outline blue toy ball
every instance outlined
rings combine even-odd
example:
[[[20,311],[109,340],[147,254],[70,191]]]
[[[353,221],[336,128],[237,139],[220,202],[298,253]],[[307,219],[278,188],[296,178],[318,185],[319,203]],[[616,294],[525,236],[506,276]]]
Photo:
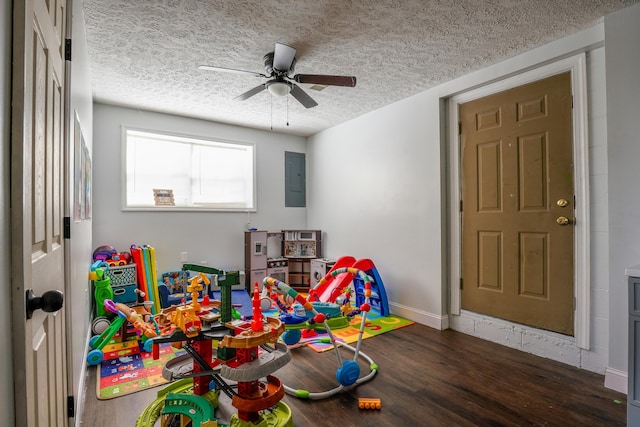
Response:
[[[300,340],[302,335],[300,330],[288,330],[282,335],[282,339],[285,344],[291,346],[289,345],[294,345],[298,343]]]
[[[354,384],[358,380],[360,373],[360,367],[357,362],[352,360],[348,360],[344,362],[342,367],[337,370],[336,374],[336,378],[339,383],[344,386],[349,386]]]

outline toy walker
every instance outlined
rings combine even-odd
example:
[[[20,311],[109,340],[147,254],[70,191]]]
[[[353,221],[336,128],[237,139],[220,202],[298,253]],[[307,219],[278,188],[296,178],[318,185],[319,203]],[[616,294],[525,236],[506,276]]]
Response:
[[[371,281],[368,275],[361,270],[350,267],[336,269],[332,274],[349,273],[359,277],[364,284],[364,303],[360,305],[359,309],[361,320],[357,343],[355,347],[345,343],[338,343],[332,331],[326,315],[318,312],[315,305],[288,285],[271,277],[267,277],[262,281],[267,293],[275,292],[285,297],[289,297],[303,306],[305,310],[312,313],[312,322],[316,324],[322,324],[322,328],[329,334],[329,341],[333,346],[338,362],[338,368],[336,372],[336,379],[338,384],[335,388],[325,391],[317,392],[295,389],[286,385],[284,387],[287,394],[304,399],[323,399],[338,393],[348,387],[353,387],[371,380],[376,374],[378,367],[372,359],[359,349],[362,342],[367,313],[370,309],[369,299],[371,295]],[[368,362],[370,370],[368,374],[360,377],[360,366],[357,361],[360,357]],[[340,345],[354,353],[353,359],[343,361],[339,349]],[[283,307],[278,305],[282,313],[280,317],[285,321],[291,317]],[[306,343],[315,342],[324,342],[326,338],[312,338],[305,341]]]

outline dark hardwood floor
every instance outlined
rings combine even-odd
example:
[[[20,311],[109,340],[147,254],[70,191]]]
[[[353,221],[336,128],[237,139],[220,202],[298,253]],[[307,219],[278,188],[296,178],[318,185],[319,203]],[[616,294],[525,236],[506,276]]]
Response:
[[[361,350],[373,359],[380,369],[377,375],[370,381],[323,400],[302,400],[286,395],[284,401],[292,410],[295,427],[350,426],[621,426],[626,426],[626,396],[605,388],[603,376],[478,339],[452,330],[440,331],[417,324],[362,341]],[[144,408],[155,399],[157,388],[106,401],[97,401],[95,389],[95,367],[90,367],[88,374],[82,425],[90,427],[117,427],[134,426],[137,418]],[[335,352],[317,353],[307,347],[293,350],[293,360],[274,374],[290,387],[316,392],[332,389],[336,385],[335,373],[338,366]],[[381,398],[381,410],[358,410],[358,397]],[[215,414],[222,422],[232,409],[228,399],[222,394],[220,411]],[[351,359],[353,353],[342,349],[343,360]],[[368,364],[361,361],[362,373],[369,372]]]

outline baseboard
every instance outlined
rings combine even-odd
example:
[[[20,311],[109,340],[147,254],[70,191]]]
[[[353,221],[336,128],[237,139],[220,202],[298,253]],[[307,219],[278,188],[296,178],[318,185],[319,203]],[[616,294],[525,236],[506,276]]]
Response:
[[[604,385],[605,387],[621,393],[627,394],[628,390],[628,378],[627,373],[616,369],[610,368],[606,368],[605,373],[605,380]]]
[[[444,330],[449,328],[449,316],[438,315],[399,304],[393,302],[389,302],[389,308],[391,313],[424,325],[440,330]]]
[[[87,375],[88,363],[83,363],[81,371],[80,380],[78,386],[78,394],[76,397],[75,408],[74,427],[81,427],[82,423],[82,417],[84,408],[85,398],[85,383]],[[83,356],[83,361],[86,361],[89,349],[89,343],[93,333],[90,327],[87,333]]]

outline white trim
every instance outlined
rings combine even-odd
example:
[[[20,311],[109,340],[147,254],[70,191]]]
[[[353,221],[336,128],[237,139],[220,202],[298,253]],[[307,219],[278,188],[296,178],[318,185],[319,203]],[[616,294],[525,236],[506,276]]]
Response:
[[[615,391],[626,394],[628,393],[628,378],[627,373],[613,368],[606,368],[604,386]]]
[[[587,94],[586,57],[585,53],[575,56],[576,64],[571,69],[573,101],[574,105],[573,114],[574,164],[575,210],[574,214],[576,221],[574,228],[575,247],[574,252],[574,290],[576,298],[575,315],[574,319],[576,346],[586,350],[590,350],[591,312],[590,247],[590,218],[589,169],[588,111]]]
[[[389,304],[390,312],[396,315],[438,330],[444,330],[449,328],[449,315],[438,315],[421,310],[395,303],[390,301]]]
[[[78,427],[82,425],[82,421],[84,412],[86,396],[86,383],[88,372],[88,364],[83,362],[80,377],[80,381],[78,387],[78,394],[75,398],[75,409],[74,426]],[[89,344],[92,337],[92,327],[91,325],[86,334],[84,350],[82,360],[86,362],[90,346]]]
[[[576,55],[517,75],[480,88],[468,91],[452,97],[448,101],[449,132],[448,137],[449,159],[449,184],[450,258],[450,309],[452,314],[460,315],[461,299],[459,286],[461,274],[461,218],[459,210],[460,198],[460,159],[458,125],[459,121],[458,112],[460,104],[567,71],[571,72],[574,105],[573,114],[574,180],[576,203],[575,215],[577,219],[574,229],[574,243],[575,251],[574,280],[576,303],[574,320],[576,344],[578,348],[589,349],[590,343],[590,316],[589,231],[590,227],[589,210],[588,173],[588,150],[586,66],[585,53]]]

